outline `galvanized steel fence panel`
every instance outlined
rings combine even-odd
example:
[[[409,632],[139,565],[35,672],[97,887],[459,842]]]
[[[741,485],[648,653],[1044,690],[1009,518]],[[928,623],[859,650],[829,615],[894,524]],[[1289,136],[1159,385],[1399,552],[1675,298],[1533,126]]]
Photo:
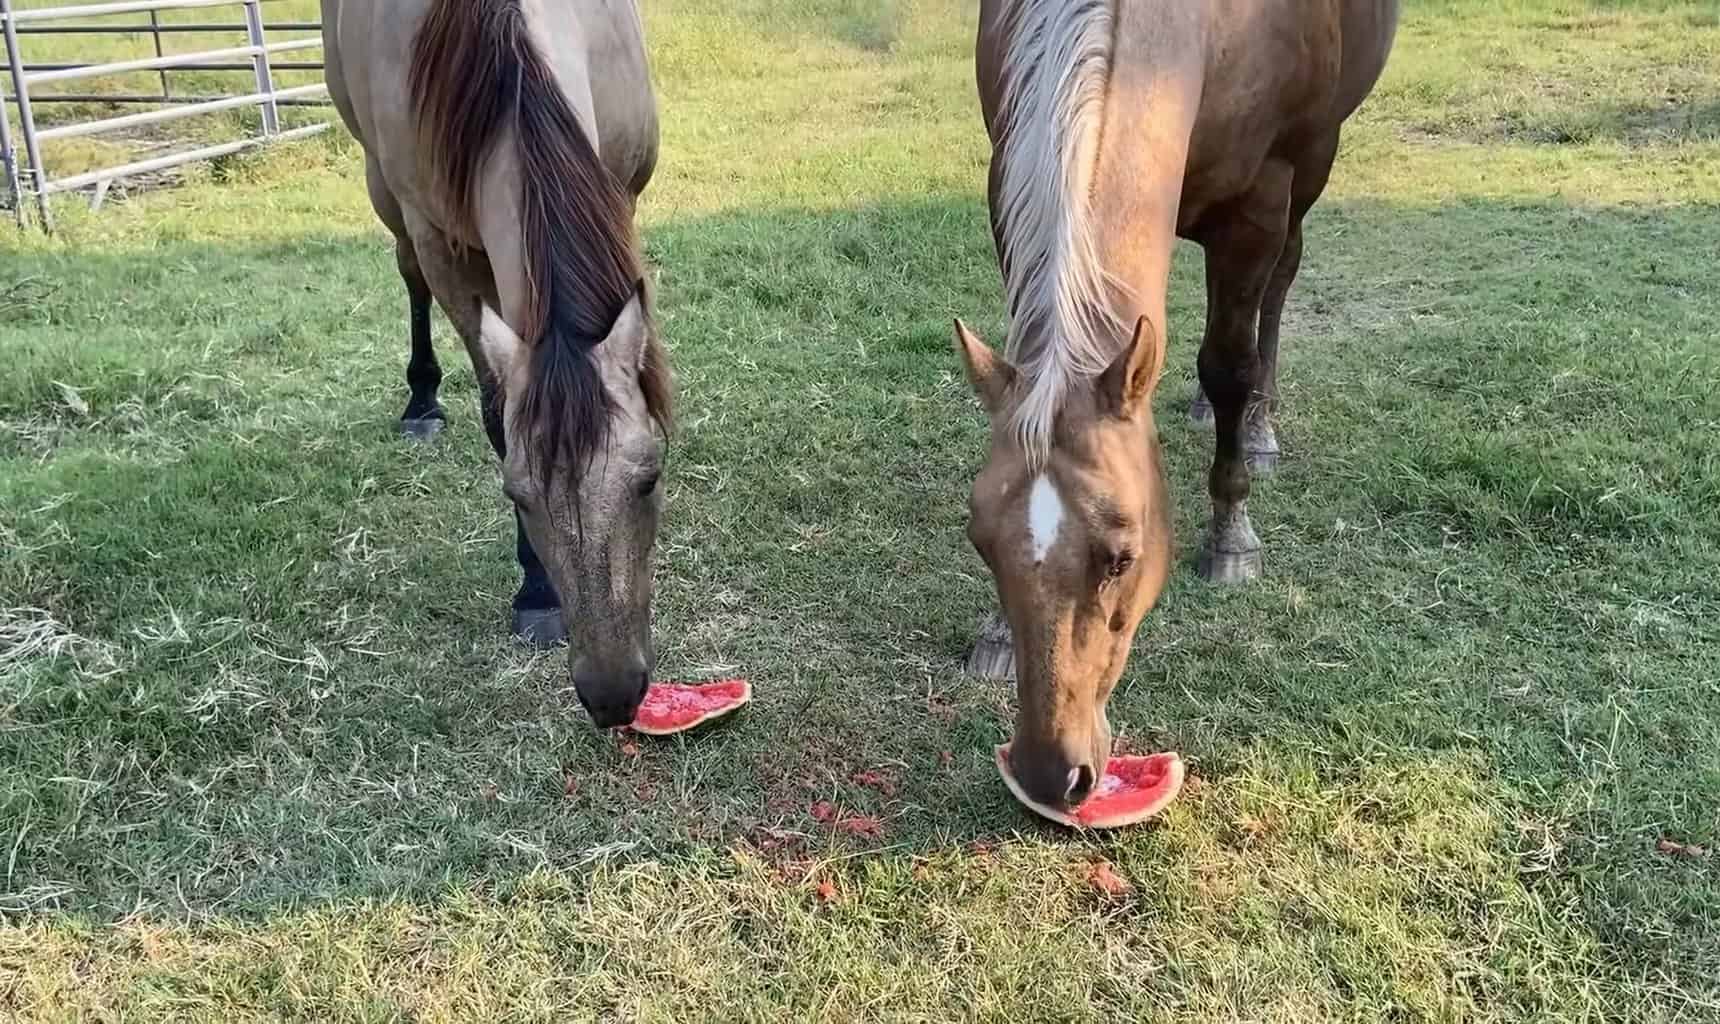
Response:
[[[134,0],[14,11],[13,0],[0,0],[0,29],[4,36],[12,96],[0,93],[0,169],[19,226],[27,224],[27,197],[34,197],[41,228],[52,230],[51,195],[93,187],[92,205],[99,205],[113,181],[280,142],[310,137],[330,127],[325,121],[283,130],[280,115],[281,107],[325,102],[327,89],[323,83],[277,88],[274,71],[322,69],[321,61],[274,62],[274,55],[321,48],[320,24],[309,22],[266,23],[263,6],[275,0]],[[137,128],[254,105],[261,112],[259,133],[236,141],[195,147],[161,156],[59,178],[49,176],[42,153],[42,142]],[[46,35],[146,34],[153,36],[155,57],[87,64],[26,64],[19,38]],[[171,70],[250,70],[255,91],[234,95],[198,97],[173,96],[167,76]],[[162,95],[30,93],[35,86],[149,71],[159,73]],[[38,128],[34,114],[36,102],[97,102],[160,105],[151,111]],[[193,32],[244,32],[247,45],[173,54],[163,53],[162,34]],[[161,22],[159,11],[241,7],[243,24],[177,24]],[[62,25],[59,21],[148,13],[148,24],[102,25]],[[317,32],[317,36],[269,42],[268,29]],[[7,102],[15,104],[21,147],[16,146]]]

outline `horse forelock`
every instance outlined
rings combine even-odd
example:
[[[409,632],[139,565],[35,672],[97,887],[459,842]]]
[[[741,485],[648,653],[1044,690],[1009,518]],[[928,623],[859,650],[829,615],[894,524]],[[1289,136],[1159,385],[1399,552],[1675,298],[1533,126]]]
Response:
[[[1073,383],[1104,371],[1122,327],[1108,294],[1112,279],[1103,266],[1090,213],[1090,191],[1112,61],[1115,14],[1112,0],[1019,0],[1003,14],[1006,39],[1001,138],[1002,160],[999,200],[1010,323],[1004,354],[1024,373],[1024,394],[1015,414],[1015,428],[1031,463],[1042,464],[1049,452],[1057,413]]]

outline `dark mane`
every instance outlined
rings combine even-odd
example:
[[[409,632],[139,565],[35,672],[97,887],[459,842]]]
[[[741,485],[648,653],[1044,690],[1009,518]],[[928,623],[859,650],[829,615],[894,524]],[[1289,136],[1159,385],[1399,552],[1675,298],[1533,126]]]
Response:
[[[511,128],[520,177],[520,209],[528,308],[522,336],[534,347],[528,390],[513,397],[532,438],[532,466],[546,485],[560,464],[569,466],[576,479],[605,443],[610,407],[593,352],[635,293],[644,299],[631,196],[600,159],[548,65],[531,40],[520,0],[436,0],[415,41],[409,86],[417,104],[420,147],[443,191],[451,228],[467,238],[476,238],[475,209],[483,165],[507,128]],[[671,420],[667,360],[653,332],[648,335],[640,383],[651,416],[666,430]]]

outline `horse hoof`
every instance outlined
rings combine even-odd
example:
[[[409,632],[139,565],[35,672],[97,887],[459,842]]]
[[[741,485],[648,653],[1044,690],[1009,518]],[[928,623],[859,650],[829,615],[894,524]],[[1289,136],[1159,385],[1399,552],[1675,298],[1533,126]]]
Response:
[[[992,681],[1009,681],[1015,679],[1013,640],[1008,623],[999,615],[993,614],[981,627],[979,635],[966,663],[966,672],[971,676]]]
[[[1203,391],[1198,391],[1190,404],[1188,412],[1190,422],[1197,426],[1212,427],[1215,423],[1215,416],[1213,408]]]
[[[1269,476],[1277,470],[1281,448],[1275,432],[1264,406],[1257,406],[1250,410],[1250,419],[1246,421],[1242,441],[1245,462],[1252,475]],[[1253,545],[1226,545],[1244,549]]]
[[[446,424],[445,418],[438,417],[402,418],[399,422],[399,431],[403,436],[416,441],[430,441],[440,433]]]
[[[535,650],[547,650],[566,642],[567,634],[560,608],[542,608],[538,609],[514,609],[511,631],[513,636]]]
[[[998,644],[981,641],[976,643],[967,660],[966,670],[969,675],[989,681],[1006,682],[1015,679],[1014,656],[1012,644]]]
[[[1199,558],[1197,570],[1202,579],[1218,585],[1232,585],[1245,583],[1258,578],[1263,574],[1263,557],[1261,548],[1242,551],[1215,551],[1208,545],[1203,545]]]

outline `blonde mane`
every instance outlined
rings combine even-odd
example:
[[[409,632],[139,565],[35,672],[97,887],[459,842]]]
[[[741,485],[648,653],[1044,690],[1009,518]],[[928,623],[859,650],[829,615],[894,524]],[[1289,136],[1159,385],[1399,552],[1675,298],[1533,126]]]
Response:
[[[1000,209],[1005,258],[1004,276],[1012,322],[1004,353],[1024,373],[1026,392],[1016,414],[1016,426],[1030,462],[1042,463],[1050,448],[1055,418],[1073,380],[1103,372],[1113,355],[1111,342],[1123,329],[1107,294],[1111,279],[1101,262],[1089,212],[1089,196],[1112,60],[1114,15],[1112,0],[1020,0],[1002,14],[1007,41],[1002,107]]]

